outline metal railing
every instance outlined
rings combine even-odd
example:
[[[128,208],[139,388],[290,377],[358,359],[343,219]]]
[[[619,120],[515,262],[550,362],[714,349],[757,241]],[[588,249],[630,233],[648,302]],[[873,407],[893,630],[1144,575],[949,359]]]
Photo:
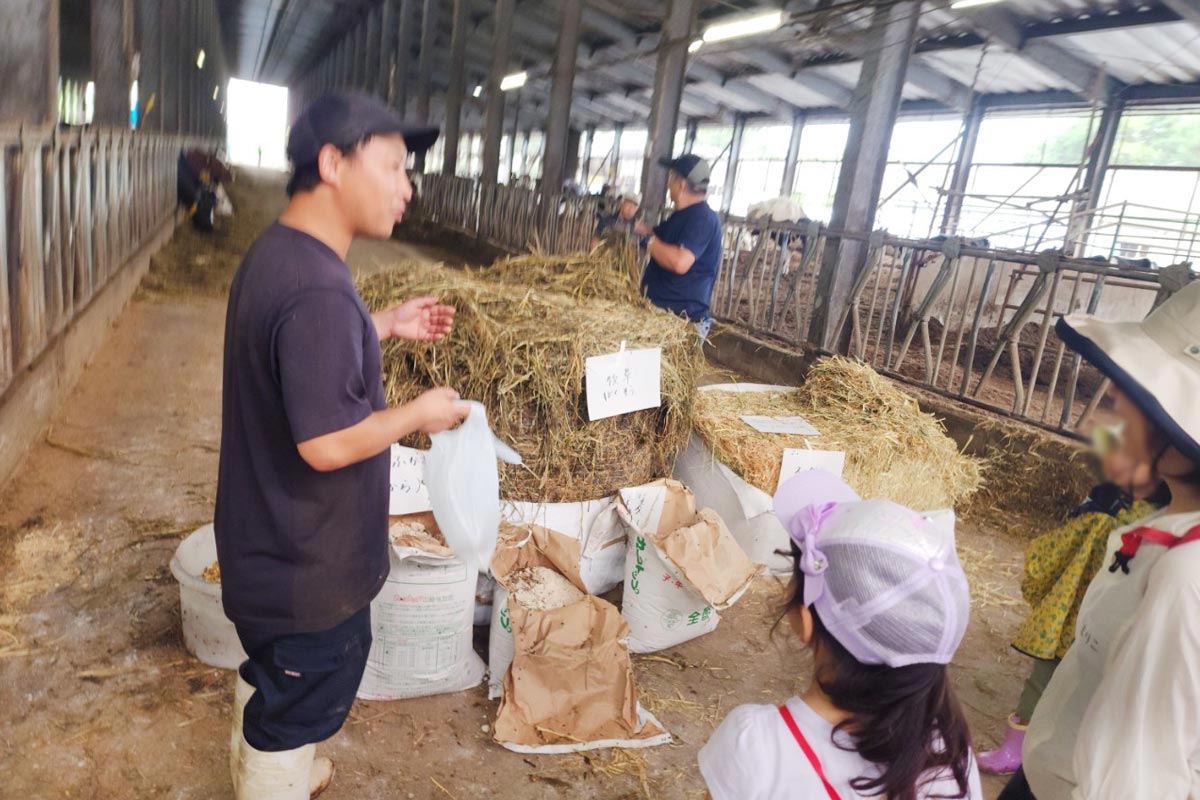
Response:
[[[102,289],[127,259],[159,230],[176,206],[176,166],[183,138],[91,128],[36,131],[0,128],[0,394],[4,393],[16,375],[29,366]]]
[[[884,233],[838,232],[832,239],[824,226],[763,225],[732,217],[725,224],[725,249],[713,305],[714,314],[729,324],[796,345],[814,345],[810,330],[822,254],[840,240],[866,242],[867,257],[832,336],[830,349],[871,364],[878,371],[931,391],[1073,436],[1099,403],[1107,384],[1057,337],[1053,326],[1063,314],[1084,310],[1114,320],[1139,321],[1164,299],[1195,277],[1187,263],[1151,270],[1066,258],[1054,250],[1036,254],[982,247],[955,237],[933,240],[895,238]]]
[[[1188,263],[1148,270],[1067,257],[1056,251],[1037,253],[991,248],[963,238],[911,239],[875,232],[830,231],[820,223],[768,223],[725,215],[722,257],[712,303],[713,315],[728,325],[797,346],[818,347],[861,359],[882,373],[930,391],[1074,437],[1105,394],[1106,381],[1058,338],[1053,327],[1063,314],[1084,310],[1114,320],[1138,321],[1172,293],[1196,277]],[[576,199],[561,199],[560,214],[544,215],[553,205],[527,191],[491,187],[481,192],[473,180],[427,175],[422,218],[485,236],[514,250],[526,250],[540,237],[560,251],[585,248],[591,236],[592,217]],[[827,249],[848,241],[865,243],[866,255],[827,347],[810,335],[821,267]],[[564,225],[556,236],[544,226],[557,221]]]
[[[465,234],[479,237],[502,248],[517,251],[537,249],[549,253],[563,253],[588,249],[595,226],[597,206],[596,199],[569,194],[546,194],[540,191],[493,184],[482,184],[472,179],[434,174],[421,176],[418,198],[412,209],[413,218],[440,225]]]

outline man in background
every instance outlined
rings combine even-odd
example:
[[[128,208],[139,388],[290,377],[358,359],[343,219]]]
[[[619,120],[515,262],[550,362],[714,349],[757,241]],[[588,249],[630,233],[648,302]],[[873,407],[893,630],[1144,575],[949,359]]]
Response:
[[[673,159],[661,159],[659,165],[668,169],[668,192],[674,206],[674,213],[654,229],[642,222],[636,224],[635,233],[649,237],[646,245],[649,261],[642,280],[642,288],[654,305],[682,316],[692,322],[702,340],[706,339],[712,324],[710,304],[720,264],[722,237],[719,215],[706,203],[711,171],[706,162],[694,154],[685,154]]]
[[[621,195],[616,213],[599,214],[595,233],[591,245],[593,249],[597,246],[607,233],[612,232],[624,233],[632,238],[636,235],[634,231],[635,220],[641,204],[641,199],[639,195],[633,192],[627,192]]]

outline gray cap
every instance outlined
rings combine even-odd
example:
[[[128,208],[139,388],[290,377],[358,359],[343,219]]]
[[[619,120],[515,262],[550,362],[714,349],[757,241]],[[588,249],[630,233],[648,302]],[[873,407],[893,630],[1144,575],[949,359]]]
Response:
[[[628,201],[640,206],[642,201],[640,194],[632,191],[621,193],[620,198],[622,202]]]
[[[694,154],[689,153],[678,156],[674,159],[664,158],[659,159],[659,164],[681,175],[691,184],[706,187],[710,179],[710,168],[706,161]]]

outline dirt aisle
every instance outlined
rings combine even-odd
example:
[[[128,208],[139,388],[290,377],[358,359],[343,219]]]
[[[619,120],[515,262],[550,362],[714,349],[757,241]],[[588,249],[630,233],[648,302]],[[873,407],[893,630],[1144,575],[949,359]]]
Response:
[[[220,798],[230,794],[226,757],[232,673],[201,665],[182,648],[177,587],[167,565],[181,536],[211,519],[218,451],[221,344],[228,265],[278,210],[283,199],[278,179],[246,175],[236,196],[239,221],[216,242],[181,228],[58,416],[48,436],[32,450],[18,475],[4,489],[0,515],[0,733],[0,798]],[[321,748],[338,762],[338,776],[327,798],[700,798],[705,793],[695,769],[695,752],[729,709],[740,702],[779,702],[803,684],[808,657],[770,635],[775,586],[765,580],[727,616],[717,633],[664,653],[636,659],[643,701],[677,737],[674,744],[642,753],[599,753],[586,756],[526,757],[501,750],[485,730],[495,710],[481,689],[441,697],[391,703],[357,703],[345,730]],[[1017,542],[966,527],[961,539],[974,555],[978,600],[970,636],[955,673],[978,736],[989,743],[1016,696],[1022,664],[1003,646],[1020,611],[1013,578],[1020,558]],[[363,268],[405,257],[453,260],[453,255],[397,243],[356,244],[350,260]]]

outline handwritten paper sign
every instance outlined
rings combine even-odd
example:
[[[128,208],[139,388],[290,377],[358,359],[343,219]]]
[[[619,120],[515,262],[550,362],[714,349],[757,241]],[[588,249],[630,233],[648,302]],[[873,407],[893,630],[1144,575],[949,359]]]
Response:
[[[770,416],[742,415],[741,420],[759,432],[773,434],[793,434],[811,436],[820,436],[819,431],[809,422],[805,418],[797,416],[782,417]]]
[[[784,449],[782,459],[779,486],[798,473],[816,469],[825,470],[841,478],[845,464],[845,451],[828,451],[794,448]]]
[[[424,477],[425,459],[425,451],[396,445],[391,448],[390,494],[389,515],[396,515],[416,513],[432,510]]]
[[[588,358],[585,363],[588,410],[589,420],[594,421],[661,405],[661,348],[633,350],[622,350],[616,353]]]

